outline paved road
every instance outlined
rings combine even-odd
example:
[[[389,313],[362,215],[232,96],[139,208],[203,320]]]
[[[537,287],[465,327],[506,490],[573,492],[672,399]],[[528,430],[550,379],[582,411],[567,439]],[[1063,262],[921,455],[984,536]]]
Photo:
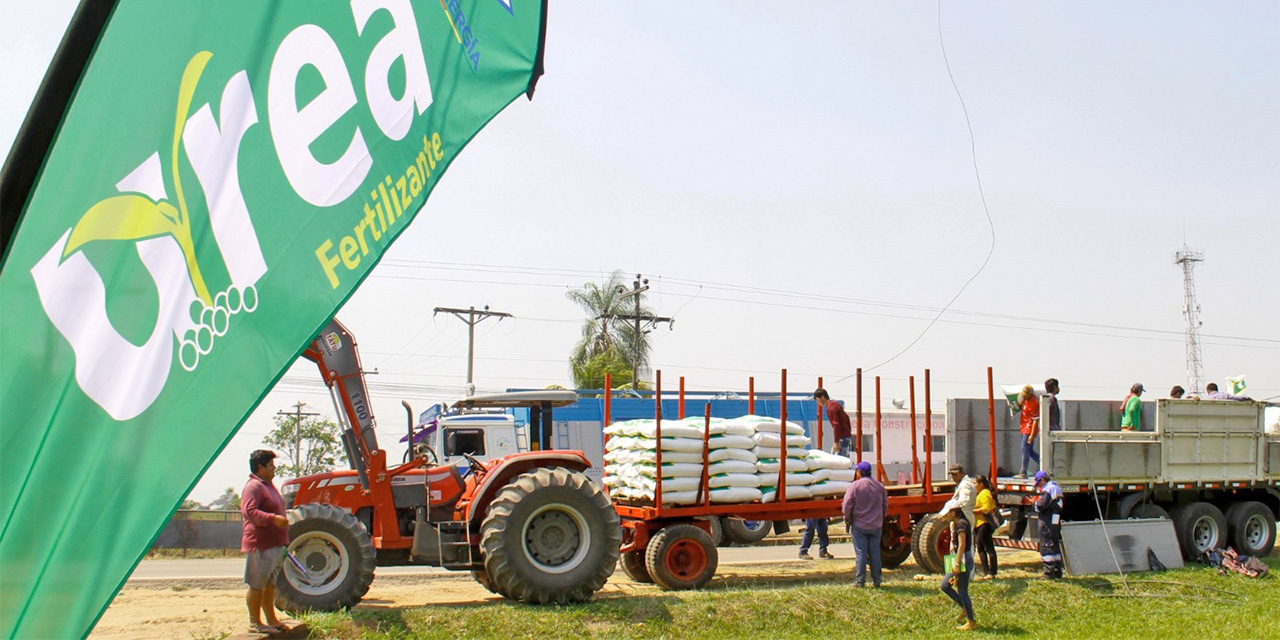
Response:
[[[150,560],[142,561],[129,579],[131,583],[162,580],[186,580],[239,579],[243,578],[244,560],[240,558],[225,558],[226,559]],[[762,564],[797,561],[797,546],[787,545],[783,546],[734,547],[719,549],[719,565]],[[420,566],[404,566],[400,567],[378,567],[377,572],[379,576],[398,575],[455,575],[470,578],[469,574],[462,572],[450,572],[439,568]],[[833,542],[831,551],[838,557],[846,559],[853,557],[852,547],[847,543]]]

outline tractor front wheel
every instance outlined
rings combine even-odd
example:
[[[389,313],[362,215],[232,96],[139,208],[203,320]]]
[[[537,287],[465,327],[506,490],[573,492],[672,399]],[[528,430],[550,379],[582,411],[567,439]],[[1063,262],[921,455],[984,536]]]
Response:
[[[615,569],[619,556],[621,537],[620,521],[607,496],[582,473],[562,468],[543,468],[521,474],[499,492],[489,507],[481,528],[481,545],[485,570],[492,590],[512,599],[535,604],[586,602],[602,586]]]
[[[359,521],[349,513],[332,505],[315,503],[303,505],[289,512],[291,540],[281,570],[275,576],[276,604],[279,608],[292,613],[314,610],[329,611],[349,608],[356,605],[368,591],[374,575],[376,553],[369,533]]]

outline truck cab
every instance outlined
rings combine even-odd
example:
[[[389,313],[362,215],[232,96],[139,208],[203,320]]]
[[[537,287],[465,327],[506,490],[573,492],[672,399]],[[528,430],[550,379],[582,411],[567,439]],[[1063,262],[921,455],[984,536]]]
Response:
[[[551,450],[551,410],[572,404],[579,398],[575,392],[566,390],[546,390],[542,391],[526,391],[470,396],[446,405],[437,405],[423,412],[414,431],[421,436],[415,437],[415,449],[427,448],[442,465],[466,460],[468,455],[482,462],[525,451]],[[528,409],[528,422],[518,422],[511,409]]]

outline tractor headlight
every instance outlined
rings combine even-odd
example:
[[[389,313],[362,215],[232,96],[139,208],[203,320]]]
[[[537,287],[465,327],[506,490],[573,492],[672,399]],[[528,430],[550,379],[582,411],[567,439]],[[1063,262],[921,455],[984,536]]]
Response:
[[[295,499],[299,489],[299,484],[292,482],[285,484],[281,492],[287,509],[293,509]]]

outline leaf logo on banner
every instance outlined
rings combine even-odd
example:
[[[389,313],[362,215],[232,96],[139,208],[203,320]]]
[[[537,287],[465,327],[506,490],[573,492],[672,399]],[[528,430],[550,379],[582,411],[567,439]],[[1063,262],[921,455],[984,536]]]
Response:
[[[63,260],[92,241],[138,240],[167,235],[172,236],[179,246],[185,258],[192,284],[198,297],[208,306],[214,306],[214,301],[205,283],[197,262],[190,226],[190,220],[182,190],[178,160],[181,138],[194,92],[200,77],[212,54],[206,50],[195,55],[189,62],[184,72],[180,87],[172,152],[172,174],[178,204],[177,208],[167,202],[154,202],[148,198],[138,195],[113,196],[91,207],[74,226],[62,256]]]

